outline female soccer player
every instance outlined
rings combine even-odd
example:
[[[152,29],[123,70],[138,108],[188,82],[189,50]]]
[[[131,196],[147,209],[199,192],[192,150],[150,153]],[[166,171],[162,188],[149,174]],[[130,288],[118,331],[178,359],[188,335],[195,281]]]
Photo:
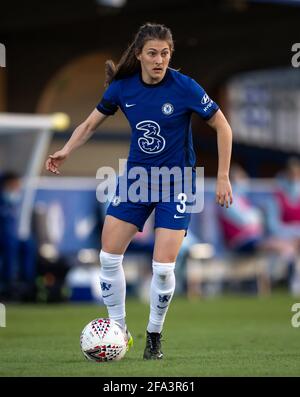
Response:
[[[127,171],[136,166],[143,166],[148,173],[152,166],[172,168],[194,167],[195,159],[192,143],[192,133],[190,125],[192,111],[196,112],[217,132],[218,150],[218,171],[216,193],[217,204],[228,207],[232,202],[232,193],[229,177],[232,137],[231,129],[219,107],[193,79],[170,68],[169,64],[174,48],[171,31],[163,25],[148,23],[140,27],[133,42],[125,52],[116,67],[111,60],[106,62],[107,88],[100,103],[84,122],[77,127],[64,147],[47,159],[46,169],[59,175],[59,167],[70,155],[73,151],[85,143],[107,116],[112,115],[120,108],[127,118],[132,129],[132,134],[129,157],[127,163]],[[150,296],[150,313],[143,359],[161,359],[163,355],[161,348],[161,334],[166,314],[175,289],[175,280],[174,271],[176,258],[189,225],[190,215],[188,211],[187,195],[183,192],[169,200],[138,202],[120,199],[118,185],[116,195],[108,207],[102,234],[102,248],[100,254],[102,295],[110,318],[118,322],[128,337],[128,346],[133,342],[125,323],[125,279],[122,264],[124,254],[130,242],[138,230],[142,230],[145,222],[155,207],[155,243],[153,255],[153,274]]]

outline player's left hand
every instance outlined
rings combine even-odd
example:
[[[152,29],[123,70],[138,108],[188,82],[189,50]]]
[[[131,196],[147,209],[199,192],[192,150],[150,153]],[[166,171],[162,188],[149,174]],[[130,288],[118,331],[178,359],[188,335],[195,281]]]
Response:
[[[229,177],[225,176],[218,176],[217,180],[216,193],[216,203],[222,206],[222,207],[225,205],[227,209],[233,202],[233,198],[231,184],[229,180]]]

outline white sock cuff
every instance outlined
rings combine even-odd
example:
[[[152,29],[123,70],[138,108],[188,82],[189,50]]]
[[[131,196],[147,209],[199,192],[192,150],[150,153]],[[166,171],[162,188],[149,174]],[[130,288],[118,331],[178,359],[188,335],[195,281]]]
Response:
[[[153,260],[152,263],[153,273],[160,275],[166,275],[166,274],[174,272],[175,268],[175,262],[167,263],[165,263],[157,262]]]
[[[105,252],[106,251],[101,250],[100,253],[101,256],[106,257],[112,259],[123,259],[124,255],[117,254],[113,254]]]
[[[114,254],[108,253],[102,250],[101,250],[99,255],[101,266],[105,268],[105,267],[109,268],[110,267],[121,266],[123,259],[124,255]]]

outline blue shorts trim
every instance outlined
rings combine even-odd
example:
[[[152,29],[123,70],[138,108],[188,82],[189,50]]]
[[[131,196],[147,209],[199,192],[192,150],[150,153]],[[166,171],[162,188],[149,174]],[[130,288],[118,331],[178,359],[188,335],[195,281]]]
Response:
[[[177,202],[139,203],[125,202],[121,202],[116,205],[111,203],[110,204],[107,210],[107,215],[111,215],[119,219],[135,225],[141,233],[145,223],[151,214],[154,209],[155,211],[155,215],[154,228],[159,227],[176,230],[187,230],[190,222],[191,214],[189,213],[179,213],[176,208]]]
[[[121,214],[116,214],[107,212],[107,216],[108,215],[112,216],[118,219],[134,225],[137,227],[139,232],[142,232],[143,230],[143,226],[145,225],[140,225],[136,223],[138,222],[133,221],[130,219]]]
[[[148,204],[144,203],[121,202],[117,205],[113,205],[111,202],[106,213],[119,219],[135,225],[141,233],[145,223],[148,218],[153,210],[153,205]]]

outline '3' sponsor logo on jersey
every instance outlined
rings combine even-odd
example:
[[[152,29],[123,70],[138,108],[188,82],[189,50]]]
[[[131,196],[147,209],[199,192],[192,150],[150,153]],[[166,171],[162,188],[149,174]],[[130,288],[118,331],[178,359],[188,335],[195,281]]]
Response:
[[[159,124],[154,121],[150,120],[140,121],[136,126],[137,130],[143,131],[143,136],[138,139],[138,145],[142,151],[148,154],[155,154],[160,152],[164,149],[166,141],[160,134],[160,128]]]

